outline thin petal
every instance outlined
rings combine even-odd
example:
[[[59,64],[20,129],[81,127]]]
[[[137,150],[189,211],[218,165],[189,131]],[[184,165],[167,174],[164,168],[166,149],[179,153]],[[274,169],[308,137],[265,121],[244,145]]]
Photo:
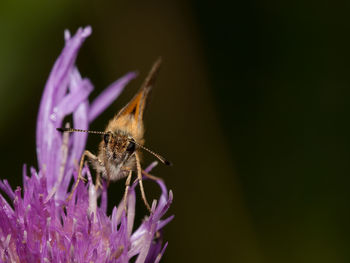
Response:
[[[141,263],[145,262],[147,256],[149,251],[150,246],[156,230],[156,228],[154,224],[152,224],[150,228],[143,236],[143,240],[141,249],[136,261],[136,263]]]
[[[74,64],[79,49],[84,41],[91,33],[91,28],[88,27],[84,29],[79,29],[74,37],[68,40],[60,56],[57,60],[50,74],[43,93],[39,110],[36,135],[37,143],[37,151],[39,167],[43,167],[43,165],[47,165],[48,154],[52,152],[52,143],[55,136],[58,136],[55,130],[55,128],[50,117],[57,101],[60,100],[67,90],[67,85],[69,80],[70,72]]]
[[[173,220],[175,216],[173,215],[171,216],[170,216],[167,218],[158,222],[157,229],[157,231],[161,229],[171,221]]]
[[[101,211],[104,211],[102,212],[107,213],[107,204],[108,200],[107,191],[107,183],[105,182],[103,182],[103,188],[101,196],[101,200],[100,207]]]
[[[162,250],[158,255],[154,263],[159,263],[159,262],[163,255],[168,245],[168,242],[166,242]]]
[[[130,189],[128,196],[127,206],[128,208],[128,237],[130,237],[132,232],[135,215],[136,203],[136,197],[133,189]]]
[[[63,117],[70,114],[77,109],[78,106],[85,101],[87,101],[88,97],[93,89],[93,87],[91,83],[88,79],[83,79],[85,80],[81,80],[80,79],[81,83],[78,84],[80,85],[85,88],[79,88],[74,90],[62,99],[54,109],[54,113],[52,115],[56,119],[63,119]],[[76,69],[73,71],[73,75],[76,74],[74,71],[78,71]],[[74,81],[73,79],[72,82]]]
[[[57,198],[61,199],[61,200],[65,198],[65,194],[67,190],[68,186],[70,182],[72,173],[71,174],[72,169],[76,167],[76,165],[79,161],[85,147],[87,137],[87,133],[73,133],[72,136],[73,145],[68,158],[67,167],[67,172],[66,172],[61,186],[58,192]],[[71,79],[69,87],[72,94],[79,94],[79,92],[83,92],[85,90],[89,92],[93,89],[91,82],[87,79],[82,79],[78,70],[75,68],[71,75]],[[87,117],[88,107],[88,103],[87,99],[80,104],[73,114],[73,120],[74,128],[83,129],[88,129],[88,121]]]
[[[14,193],[11,187],[6,179],[2,181],[0,181],[0,189],[6,193],[7,195],[11,200],[14,199],[15,194]]]
[[[125,86],[129,83],[130,80],[134,79],[137,75],[135,72],[130,72],[123,77],[119,79],[113,83],[100,94],[92,103],[89,112],[89,116],[88,118],[90,123],[98,116],[111,104],[112,104],[119,95],[123,90]]]

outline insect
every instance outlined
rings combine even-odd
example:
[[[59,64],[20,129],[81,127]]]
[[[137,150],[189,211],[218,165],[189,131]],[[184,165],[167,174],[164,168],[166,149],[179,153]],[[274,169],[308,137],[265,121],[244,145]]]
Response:
[[[171,163],[161,156],[144,146],[144,134],[143,115],[150,90],[153,86],[161,64],[160,57],[154,64],[140,89],[133,98],[126,106],[122,108],[114,118],[110,120],[104,132],[100,131],[94,131],[66,128],[57,128],[58,131],[65,132],[85,132],[103,135],[103,139],[99,145],[99,151],[97,156],[86,149],[81,158],[79,168],[78,177],[67,200],[71,198],[80,180],[85,180],[82,176],[82,171],[85,157],[89,160],[96,172],[96,186],[101,188],[100,176],[106,179],[108,183],[111,181],[116,181],[126,177],[124,197],[124,204],[126,210],[126,199],[131,181],[132,173],[136,172],[140,187],[142,198],[148,210],[151,211],[150,205],[147,201],[142,181],[142,174],[149,177],[154,178],[154,177],[144,172],[141,167],[140,160],[140,149],[144,150],[150,153],[166,165],[171,165]]]

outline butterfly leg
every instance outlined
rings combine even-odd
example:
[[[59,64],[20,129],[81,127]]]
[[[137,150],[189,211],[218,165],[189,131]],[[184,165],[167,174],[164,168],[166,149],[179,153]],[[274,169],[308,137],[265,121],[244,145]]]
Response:
[[[142,178],[142,171],[140,163],[140,161],[139,157],[137,153],[135,153],[136,162],[137,170],[137,176],[139,181],[140,187],[142,198],[146,206],[150,213],[151,213],[151,209],[148,202],[147,201],[143,185]]]
[[[129,173],[126,180],[125,187],[124,200],[124,210],[127,211],[127,198],[130,185],[132,173],[132,170],[129,170]]]
[[[99,172],[97,172],[95,184],[95,188],[96,190],[101,189],[103,189],[103,186],[101,182],[101,176]]]
[[[99,162],[99,158],[90,152],[91,151],[85,150],[80,160],[80,164],[78,173],[78,177],[73,187],[71,192],[68,197],[67,196],[66,202],[70,201],[71,197],[72,199],[73,194],[78,186],[80,180],[85,181],[87,180],[82,176],[82,172],[84,163],[85,156],[86,157],[91,160],[89,161],[95,162]]]
[[[142,169],[142,174],[150,179],[156,181],[160,181],[158,180],[163,181],[163,179],[159,177],[152,175],[143,170]]]

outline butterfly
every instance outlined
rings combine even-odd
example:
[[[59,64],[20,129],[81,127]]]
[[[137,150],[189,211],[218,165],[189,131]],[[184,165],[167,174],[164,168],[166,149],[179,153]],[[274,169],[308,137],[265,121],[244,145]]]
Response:
[[[160,68],[161,62],[160,57],[153,65],[150,71],[140,89],[128,104],[121,109],[116,116],[111,119],[106,127],[105,131],[95,131],[66,128],[56,128],[61,132],[84,132],[103,135],[103,138],[99,145],[99,150],[96,156],[88,150],[85,150],[80,160],[78,175],[77,179],[67,200],[71,199],[72,195],[77,187],[80,180],[84,180],[82,173],[85,157],[89,160],[96,172],[96,186],[101,186],[100,177],[106,179],[108,183],[111,181],[115,181],[126,178],[124,197],[125,210],[126,208],[126,200],[133,172],[136,173],[139,182],[142,198],[148,210],[152,211],[146,197],[142,180],[142,174],[156,180],[156,177],[150,175],[142,170],[140,156],[140,151],[144,150],[150,153],[166,165],[171,165],[170,162],[160,155],[149,149],[144,146],[144,133],[143,116],[149,94],[154,84]]]

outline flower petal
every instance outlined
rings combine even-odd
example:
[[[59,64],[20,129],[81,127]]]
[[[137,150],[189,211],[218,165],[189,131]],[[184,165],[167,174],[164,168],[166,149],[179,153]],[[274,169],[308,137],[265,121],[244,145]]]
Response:
[[[123,90],[125,86],[129,83],[130,80],[134,79],[137,75],[135,72],[132,72],[128,73],[124,76],[113,83],[100,94],[92,103],[90,108],[88,117],[89,121],[90,123],[105,110],[109,105],[115,101],[115,100]]]
[[[159,199],[153,201],[151,214],[145,218],[139,227],[133,232],[136,209],[136,197],[135,190],[138,180],[131,187],[126,199],[128,212],[124,208],[124,200],[120,201],[118,208],[114,207],[111,217],[107,217],[107,186],[104,180],[102,190],[96,188],[88,166],[83,167],[82,176],[87,175],[88,183],[81,182],[75,189],[71,199],[67,200],[67,192],[73,176],[76,181],[78,177],[78,165],[88,137],[86,133],[58,133],[55,128],[61,127],[64,119],[68,114],[73,114],[73,128],[88,129],[89,123],[99,115],[120,93],[124,87],[136,74],[130,73],[114,83],[96,99],[90,108],[88,101],[88,97],[94,87],[87,78],[82,78],[75,64],[77,53],[84,40],[91,32],[91,28],[79,29],[72,38],[69,31],[65,31],[66,45],[56,62],[51,72],[44,91],[39,111],[36,136],[39,168],[30,167],[30,176],[27,176],[27,167],[23,165],[23,191],[19,186],[14,192],[6,180],[0,182],[0,190],[9,196],[10,203],[0,194],[0,261],[9,262],[112,262],[125,263],[132,259],[138,263],[149,262],[158,263],[167,245],[162,248],[162,236],[160,231],[174,216],[161,220],[171,204],[173,197],[161,180],[156,180],[162,190]],[[158,162],[153,162],[145,171],[149,172]],[[101,195],[100,206],[97,200]]]
[[[86,142],[87,138],[87,133],[73,133],[72,136],[73,145],[72,145],[66,166],[66,170],[65,175],[60,188],[58,189],[57,199],[62,200],[66,198],[66,194],[69,184],[71,180],[72,170],[76,168],[76,164],[79,163],[82,154],[85,147]],[[93,87],[91,83],[88,79],[82,79],[78,70],[75,68],[72,72],[69,87],[72,94],[78,94],[85,91],[90,92],[92,91]],[[73,113],[73,122],[74,128],[87,130],[89,125],[87,116],[88,108],[88,103],[87,99],[81,102],[77,108]]]
[[[79,29],[74,37],[66,41],[66,44],[60,56],[57,60],[50,74],[44,90],[40,105],[37,123],[37,131],[36,135],[37,143],[37,151],[39,166],[40,167],[47,165],[48,155],[53,151],[52,142],[54,138],[58,136],[50,116],[56,104],[67,91],[67,85],[69,80],[70,72],[74,64],[79,48],[84,41],[91,33],[91,26],[84,29]]]

